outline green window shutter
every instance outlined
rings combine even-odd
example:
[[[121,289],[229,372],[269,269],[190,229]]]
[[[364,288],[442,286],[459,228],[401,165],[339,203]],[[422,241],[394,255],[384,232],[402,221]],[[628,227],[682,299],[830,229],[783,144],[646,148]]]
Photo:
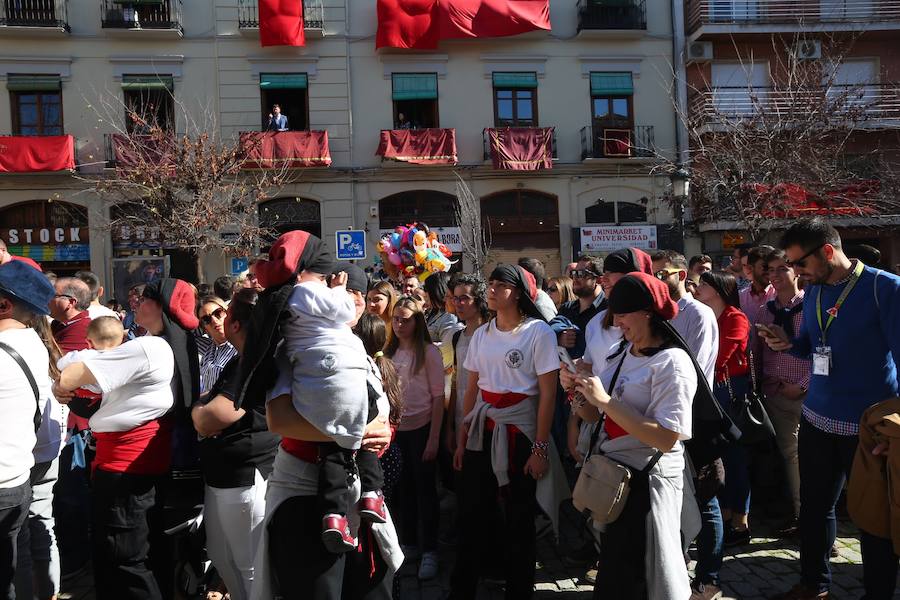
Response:
[[[392,74],[392,80],[393,88],[392,93],[392,97],[394,101],[401,100],[437,99],[437,78],[436,74]]]
[[[590,72],[591,94],[595,96],[626,95],[633,95],[633,90],[632,73],[628,72]]]
[[[7,81],[7,88],[11,91],[37,92],[48,91],[58,91],[62,88],[59,76],[49,75],[17,75],[9,74]]]
[[[493,87],[501,89],[533,89],[538,87],[537,77],[535,72],[493,72]]]
[[[308,77],[306,73],[293,73],[289,74],[260,74],[260,89],[306,89],[308,86]]]
[[[171,92],[174,88],[173,76],[151,75],[124,75],[122,78],[122,89],[140,90],[144,89],[148,90],[153,89],[165,89]]]

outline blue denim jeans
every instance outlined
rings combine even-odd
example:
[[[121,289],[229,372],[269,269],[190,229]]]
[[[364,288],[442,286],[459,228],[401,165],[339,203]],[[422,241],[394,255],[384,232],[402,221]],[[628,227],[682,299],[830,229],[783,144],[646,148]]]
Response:
[[[714,495],[710,500],[705,503],[698,502],[701,516],[701,530],[696,540],[697,552],[697,562],[695,570],[695,580],[705,584],[719,585],[719,572],[723,563],[724,540],[724,532],[723,521],[718,500]]]
[[[730,444],[726,447],[722,458],[725,469],[725,488],[719,496],[722,509],[741,514],[749,514],[751,493],[749,466],[749,453],[747,447],[738,442]],[[732,398],[727,386],[722,383],[717,383],[714,389],[714,395],[726,412],[731,412]],[[749,384],[748,376],[731,377],[731,387],[735,397],[742,397],[747,391]]]

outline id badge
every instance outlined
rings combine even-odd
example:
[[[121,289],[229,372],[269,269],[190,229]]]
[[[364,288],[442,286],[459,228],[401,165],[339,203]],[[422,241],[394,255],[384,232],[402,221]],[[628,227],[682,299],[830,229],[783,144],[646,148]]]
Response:
[[[830,371],[832,352],[830,346],[822,346],[816,347],[816,351],[813,355],[813,375],[828,376]]]

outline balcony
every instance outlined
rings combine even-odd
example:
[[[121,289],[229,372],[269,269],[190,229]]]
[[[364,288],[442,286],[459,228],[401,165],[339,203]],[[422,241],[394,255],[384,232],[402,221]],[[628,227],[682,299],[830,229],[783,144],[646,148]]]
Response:
[[[9,31],[16,30],[31,33],[67,34],[70,30],[67,20],[67,0],[0,0],[0,28]]]
[[[129,3],[122,0],[102,0],[101,15],[101,24],[103,29],[112,34],[120,32],[124,35],[133,35],[136,31],[150,37],[179,37],[183,36],[182,15],[182,0],[159,0],[155,2],[146,1],[139,3]]]
[[[17,174],[50,173],[65,171],[74,171],[75,165],[74,138],[70,135],[59,135],[55,136],[0,136],[0,174]]]
[[[593,159],[617,159],[650,158],[655,157],[654,134],[654,126],[636,126],[632,128],[624,128],[593,126],[588,126],[581,129],[582,161]]]
[[[304,27],[308,34],[320,36],[324,34],[324,9],[323,0],[303,0],[303,7]],[[239,0],[239,12],[238,23],[240,31],[249,35],[258,34],[259,25],[258,6],[258,0]]]
[[[638,31],[646,31],[646,0],[579,0],[578,7],[578,31],[602,31],[607,32],[611,30]]]
[[[483,159],[485,162],[492,161],[491,148],[491,140],[489,134],[490,129],[483,129]],[[553,161],[558,159],[557,150],[557,137],[555,128],[552,133],[551,143],[552,145],[551,152]],[[523,129],[533,129],[537,130],[541,128],[520,128]],[[504,129],[510,129],[508,128],[497,128],[497,130]]]
[[[384,164],[402,163],[421,165],[455,165],[458,161],[455,129],[449,128],[425,128],[423,129],[398,129],[381,131],[379,146],[375,154],[381,156]]]
[[[688,32],[693,40],[703,34],[750,32],[789,32],[808,29],[824,31],[857,30],[863,25],[868,29],[900,29],[900,0],[688,0],[686,6],[686,19]]]
[[[847,86],[835,85],[817,92],[806,90],[801,91],[772,87],[719,87],[712,90],[694,92],[689,99],[690,118],[700,125],[714,128],[728,122],[760,118],[789,121],[794,115],[805,115],[817,107],[823,107],[830,99],[832,110],[845,108],[849,118],[854,120],[860,129],[900,127],[900,84],[888,83]]]
[[[330,151],[327,131],[286,131],[282,132],[240,132],[240,143],[244,153],[245,161],[242,167],[250,169],[291,169],[330,166],[332,161]]]

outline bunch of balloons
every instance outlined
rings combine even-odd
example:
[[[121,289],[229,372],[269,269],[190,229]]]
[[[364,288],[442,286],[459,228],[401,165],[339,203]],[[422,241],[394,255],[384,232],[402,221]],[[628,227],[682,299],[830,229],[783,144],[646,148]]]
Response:
[[[449,270],[453,262],[449,260],[453,253],[446,246],[438,241],[436,232],[430,230],[425,223],[417,222],[403,226],[396,227],[392,233],[384,235],[377,243],[376,247],[381,256],[385,271],[392,277],[396,277],[400,272],[408,276],[417,275],[422,282],[433,273]]]

